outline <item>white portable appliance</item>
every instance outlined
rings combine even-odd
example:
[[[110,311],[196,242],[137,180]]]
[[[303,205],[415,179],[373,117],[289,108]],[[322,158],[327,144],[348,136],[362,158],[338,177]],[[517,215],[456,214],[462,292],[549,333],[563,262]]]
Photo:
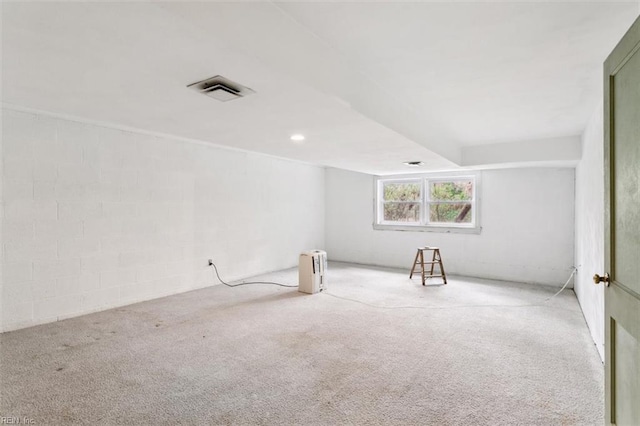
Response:
[[[327,282],[326,278],[327,260],[326,252],[319,250],[314,250],[301,253],[299,259],[299,291],[305,293],[313,294],[322,291],[326,288]]]

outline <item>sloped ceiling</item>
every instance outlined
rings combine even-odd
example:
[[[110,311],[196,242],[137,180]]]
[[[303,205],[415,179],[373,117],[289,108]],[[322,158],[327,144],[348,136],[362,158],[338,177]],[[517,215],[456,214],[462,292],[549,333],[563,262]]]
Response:
[[[215,143],[323,165],[377,174],[408,172],[402,161],[422,160],[426,169],[451,169],[464,165],[471,151],[486,164],[502,144],[523,144],[529,151],[539,141],[543,153],[535,159],[544,162],[575,160],[579,155],[578,139],[601,94],[601,63],[638,14],[638,3],[427,3],[260,2],[56,3],[3,3],[2,101],[5,106],[28,108]],[[222,104],[185,88],[188,84],[219,74],[253,88],[257,94]],[[302,132],[307,138],[304,143],[293,143],[288,136]],[[553,153],[563,151],[563,159]]]

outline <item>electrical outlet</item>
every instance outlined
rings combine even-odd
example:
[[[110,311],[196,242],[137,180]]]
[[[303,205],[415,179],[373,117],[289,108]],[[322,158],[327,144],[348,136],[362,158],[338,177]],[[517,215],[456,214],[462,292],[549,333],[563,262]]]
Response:
[[[208,266],[212,266],[213,264],[213,263],[212,259],[208,259]]]

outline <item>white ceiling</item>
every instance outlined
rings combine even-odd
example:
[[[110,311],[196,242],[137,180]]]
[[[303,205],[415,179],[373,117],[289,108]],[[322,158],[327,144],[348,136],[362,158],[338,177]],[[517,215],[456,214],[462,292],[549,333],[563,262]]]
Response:
[[[601,64],[639,12],[638,3],[437,3],[247,2],[75,3],[3,3],[2,103],[221,144],[324,165],[377,174],[407,172],[401,161],[424,160],[428,169],[454,168],[461,163],[464,147],[503,143],[520,143],[580,135],[601,94]],[[257,94],[222,104],[186,88],[188,84],[219,74],[251,87]],[[299,145],[288,140],[291,133],[304,133],[308,139]]]

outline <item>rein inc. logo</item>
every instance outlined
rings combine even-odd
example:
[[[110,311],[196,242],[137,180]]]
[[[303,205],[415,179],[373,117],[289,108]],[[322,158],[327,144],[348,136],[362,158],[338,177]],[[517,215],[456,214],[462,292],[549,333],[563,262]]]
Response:
[[[0,425],[34,425],[36,424],[34,418],[24,417],[2,416],[0,416]]]

